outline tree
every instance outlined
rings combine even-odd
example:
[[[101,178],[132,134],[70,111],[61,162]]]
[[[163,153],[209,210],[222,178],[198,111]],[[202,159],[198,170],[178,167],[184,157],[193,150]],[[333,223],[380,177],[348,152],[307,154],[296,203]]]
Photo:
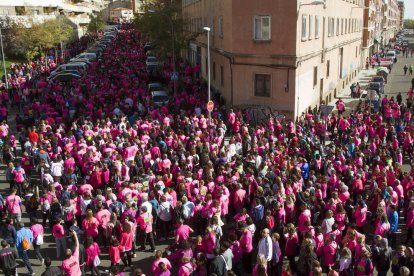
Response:
[[[162,55],[167,55],[173,53],[173,45],[175,55],[178,56],[181,51],[187,47],[189,42],[198,35],[188,31],[189,22],[182,17],[181,0],[154,0],[146,2],[143,6],[144,13],[135,18],[135,22],[140,31],[151,39],[156,50]]]
[[[39,56],[43,56],[48,49],[54,48],[62,42],[66,42],[70,40],[73,34],[73,28],[65,18],[59,18],[57,19],[51,19],[39,24],[32,22],[31,23],[30,29],[23,25],[13,24],[8,30],[8,40],[10,44],[13,47],[23,52],[27,60],[32,60]]]
[[[414,29],[414,19],[405,19],[404,22],[404,28],[410,29]]]
[[[105,26],[105,22],[100,14],[95,17],[92,15],[90,15],[90,22],[88,25],[88,31],[94,33],[98,32],[103,30]]]

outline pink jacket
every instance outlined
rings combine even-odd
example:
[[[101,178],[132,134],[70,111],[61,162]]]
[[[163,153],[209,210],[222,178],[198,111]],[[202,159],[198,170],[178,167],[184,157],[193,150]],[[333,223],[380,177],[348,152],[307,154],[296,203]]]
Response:
[[[89,266],[93,266],[94,261],[95,257],[100,255],[101,253],[100,249],[97,243],[93,243],[92,245],[87,248],[86,247],[85,253],[86,251],[86,265]]]

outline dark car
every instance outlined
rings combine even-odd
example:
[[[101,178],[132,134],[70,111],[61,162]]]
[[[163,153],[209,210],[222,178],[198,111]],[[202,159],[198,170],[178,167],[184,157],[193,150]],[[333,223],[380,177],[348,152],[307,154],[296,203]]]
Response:
[[[380,96],[380,94],[384,94],[384,87],[383,83],[379,82],[370,82],[366,88],[366,90],[375,90]]]

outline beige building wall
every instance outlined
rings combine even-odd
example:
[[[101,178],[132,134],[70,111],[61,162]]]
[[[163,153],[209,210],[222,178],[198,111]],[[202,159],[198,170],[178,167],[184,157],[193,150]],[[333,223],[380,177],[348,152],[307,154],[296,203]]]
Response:
[[[295,1],[273,0],[249,1],[221,0],[183,0],[183,14],[191,23],[189,30],[201,32],[196,41],[192,42],[187,56],[192,63],[201,63],[202,76],[207,79],[207,34],[201,30],[205,26],[211,27],[211,75],[212,87],[224,97],[228,106],[251,105],[265,105],[282,112],[293,119],[309,108],[316,108],[324,101],[333,99],[336,92],[351,81],[363,64],[362,60],[363,0],[341,0],[327,1],[327,5],[299,5],[312,3],[313,1]],[[267,96],[257,96],[257,91],[268,91],[262,87],[271,88]],[[269,23],[270,28],[257,28],[258,25]],[[259,39],[258,34],[269,39]],[[302,28],[307,31],[302,35]],[[337,32],[337,21],[340,25]],[[302,20],[308,21],[302,24]]]

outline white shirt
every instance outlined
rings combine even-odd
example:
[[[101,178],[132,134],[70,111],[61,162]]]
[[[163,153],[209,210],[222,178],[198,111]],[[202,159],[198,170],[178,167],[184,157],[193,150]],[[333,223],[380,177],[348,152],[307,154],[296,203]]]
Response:
[[[263,238],[259,241],[258,251],[258,255],[262,254],[262,256],[263,254],[268,262],[272,260],[273,252],[272,254],[273,245],[272,241],[269,235],[267,237]]]

